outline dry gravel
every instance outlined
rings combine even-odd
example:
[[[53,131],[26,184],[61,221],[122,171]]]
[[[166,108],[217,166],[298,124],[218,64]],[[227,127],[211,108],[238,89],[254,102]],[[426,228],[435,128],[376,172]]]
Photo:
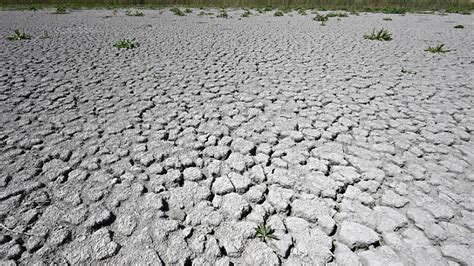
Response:
[[[383,21],[383,14],[362,14],[339,19],[331,17],[325,27],[311,18],[315,15],[274,17],[272,12],[239,19],[240,11],[231,11],[228,19],[197,16],[198,10],[185,17],[176,17],[168,11],[144,10],[145,17],[127,17],[122,10],[113,16],[111,11],[75,11],[65,15],[52,15],[50,10],[33,12],[0,11],[0,223],[0,260],[23,264],[43,263],[173,264],[218,265],[239,264],[438,265],[474,265],[473,165],[474,159],[473,66],[474,16],[422,14],[392,15],[392,21]],[[363,34],[375,28],[385,27],[394,34],[391,42],[363,40]],[[255,227],[262,222],[272,226],[278,239],[264,243],[255,238]],[[118,50],[112,45],[121,38],[136,38],[141,47],[131,50]],[[17,27],[33,35],[31,40],[12,42],[5,39]],[[451,51],[445,54],[430,54],[423,49],[443,42]],[[453,29],[455,24],[464,24],[465,29]],[[50,38],[40,38],[46,31]]]

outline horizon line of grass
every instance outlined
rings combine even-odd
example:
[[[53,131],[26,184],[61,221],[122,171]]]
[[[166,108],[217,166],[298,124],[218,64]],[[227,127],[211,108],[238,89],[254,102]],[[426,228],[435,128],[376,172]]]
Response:
[[[62,6],[71,9],[106,9],[127,8],[134,7],[139,8],[160,9],[176,6],[200,8],[266,8],[279,9],[283,8],[302,9],[335,10],[339,10],[363,12],[375,12],[397,14],[422,11],[440,11],[448,13],[453,13],[470,14],[474,7],[474,1],[468,0],[358,0],[70,0],[45,0],[38,4],[38,0],[0,0],[0,10],[30,10],[46,8],[54,8],[58,6]]]

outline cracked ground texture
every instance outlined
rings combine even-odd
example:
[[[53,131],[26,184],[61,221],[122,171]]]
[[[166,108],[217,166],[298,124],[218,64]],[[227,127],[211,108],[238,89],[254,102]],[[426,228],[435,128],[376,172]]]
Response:
[[[242,11],[232,10],[228,19],[197,16],[198,10],[185,17],[174,16],[168,11],[144,10],[145,17],[131,17],[99,9],[54,16],[50,11],[24,12],[0,11],[0,223],[0,259],[11,264],[53,263],[88,264],[182,264],[207,265],[251,264],[276,265],[473,265],[474,243],[473,161],[474,157],[473,68],[473,16],[421,14],[392,15],[392,21],[382,21],[383,14],[362,14],[345,18],[330,18],[325,27],[311,18],[315,15],[274,17],[272,12],[239,19]],[[374,28],[386,28],[394,34],[391,42],[363,40],[363,35]],[[255,237],[255,228],[262,223],[272,226],[278,239],[263,242]],[[136,38],[141,47],[120,51],[112,45],[121,38]],[[6,41],[16,27],[32,34],[32,41]],[[430,54],[423,49],[443,42],[451,51],[445,54]],[[453,29],[455,24],[464,24],[465,29]],[[49,38],[39,38],[47,31]]]

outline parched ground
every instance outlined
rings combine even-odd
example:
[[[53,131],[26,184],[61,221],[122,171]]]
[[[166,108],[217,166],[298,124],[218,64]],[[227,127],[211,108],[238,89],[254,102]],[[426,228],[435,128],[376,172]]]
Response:
[[[329,19],[325,27],[312,20],[314,14],[274,17],[272,12],[240,18],[242,10],[229,12],[229,19],[197,15],[199,9],[184,17],[173,16],[169,11],[145,10],[145,17],[126,17],[123,11],[75,11],[65,15],[53,15],[51,10],[32,12],[0,12],[0,259],[18,264],[47,263],[162,264],[226,265],[233,264],[351,265],[473,265],[474,243],[474,170],[473,16],[411,14],[389,16],[394,20],[385,22],[383,14],[363,14]],[[362,35],[375,27],[387,29],[394,34],[391,42],[366,41]],[[255,228],[262,223],[271,226],[277,239],[264,242],[255,237]],[[119,50],[112,45],[122,38],[136,38],[141,47],[130,50]],[[33,35],[29,41],[6,41],[16,27]],[[423,50],[443,42],[451,52],[433,55]],[[454,29],[455,24],[464,24],[465,29]]]

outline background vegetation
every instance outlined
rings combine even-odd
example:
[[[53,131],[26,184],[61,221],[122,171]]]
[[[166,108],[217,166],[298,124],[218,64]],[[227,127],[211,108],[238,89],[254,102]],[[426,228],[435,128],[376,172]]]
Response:
[[[71,8],[109,8],[120,7],[141,6],[149,8],[158,8],[168,6],[212,7],[241,7],[254,8],[269,7],[278,8],[283,7],[302,8],[335,9],[365,11],[377,11],[388,8],[403,9],[407,11],[432,10],[442,10],[448,12],[453,12],[468,11],[474,9],[474,0],[0,0],[0,6],[4,8],[27,9],[32,7],[63,6]]]

